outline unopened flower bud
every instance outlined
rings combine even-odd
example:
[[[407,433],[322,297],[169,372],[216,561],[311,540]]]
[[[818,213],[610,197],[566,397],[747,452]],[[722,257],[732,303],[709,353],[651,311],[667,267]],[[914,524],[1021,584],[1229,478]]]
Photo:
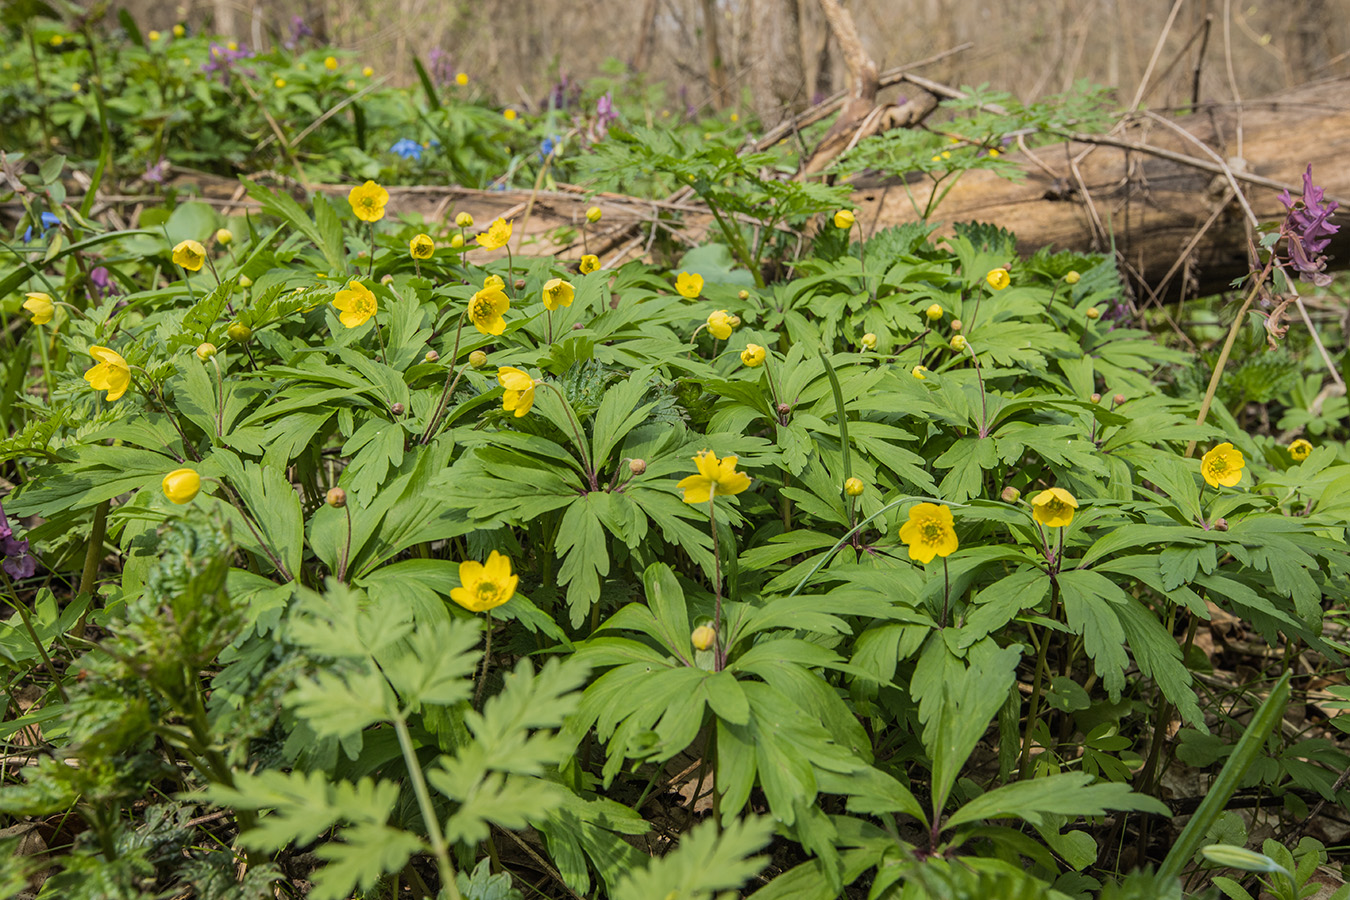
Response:
[[[791,412],[791,406],[786,403],[779,403],[776,408],[777,413],[781,416],[785,416]]]
[[[603,214],[601,209],[597,206],[591,206],[586,211],[586,218],[588,222],[593,224],[599,222],[601,219]]]
[[[1021,496],[1020,490],[1012,486],[1007,486],[1002,490],[1001,497],[1003,501],[1010,504],[1017,503]]]
[[[854,477],[849,477],[844,484],[844,491],[847,496],[852,497],[860,496],[864,491],[865,487],[863,482],[860,478]]]
[[[713,628],[707,625],[701,625],[694,629],[691,635],[691,641],[695,649],[701,651],[706,651],[712,647],[716,638],[716,633]]]
[[[638,458],[629,460],[629,467],[630,473],[634,476],[639,476],[645,473],[648,464],[642,459]]]
[[[488,359],[487,354],[481,350],[475,350],[470,353],[469,358],[470,365],[476,369],[482,368],[487,365]]]
[[[215,234],[215,239],[217,243],[223,246],[227,246],[233,242],[234,236],[232,232],[226,228],[219,228]]]
[[[1099,318],[1101,313],[1099,308],[1094,306],[1087,309],[1085,314],[1087,318],[1095,320]]]
[[[860,340],[860,344],[864,349],[871,350],[875,350],[876,348],[878,339],[875,333],[868,332],[863,335]]]
[[[1100,393],[1094,393],[1090,395],[1090,401],[1094,404],[1098,404],[1102,400]]]
[[[942,308],[939,304],[933,303],[926,309],[925,314],[929,320],[934,321],[942,318],[944,313]]]
[[[241,274],[238,279],[238,286],[246,288],[252,286],[252,279],[245,275]]]
[[[203,342],[196,348],[195,353],[200,361],[205,362],[209,360],[217,354],[217,349],[214,344],[207,342]]]
[[[749,292],[743,289],[738,292],[738,298],[743,301],[748,300],[750,296]]]
[[[405,405],[400,402],[396,402],[391,405],[390,410],[391,414],[395,416],[402,416],[405,411]]]
[[[960,332],[963,328],[963,324],[962,320],[954,319],[950,324],[950,329],[954,332]]]
[[[450,248],[457,249],[464,247],[464,238],[462,234],[454,234],[450,240]]]
[[[1213,529],[1219,531],[1226,531],[1229,529],[1229,525],[1225,519],[1221,517],[1216,520],[1213,524]]]
[[[387,285],[393,282],[393,274],[384,274],[381,279],[381,284]]]
[[[454,222],[459,228],[469,228],[473,226],[474,220],[471,214],[467,212],[461,212],[456,215]]]
[[[334,508],[344,508],[347,503],[347,495],[344,489],[338,487],[334,487],[327,491],[325,499],[327,505]]]
[[[733,329],[740,327],[742,321],[740,317],[735,315],[729,316],[728,322]]]
[[[1122,394],[1116,394],[1113,398],[1113,404],[1118,405],[1122,404],[1126,401],[1126,397]]]
[[[583,323],[577,322],[572,325],[572,329],[574,331],[583,329],[584,327]]]
[[[1069,271],[1064,277],[1065,284],[1074,285],[1078,283],[1081,277],[1077,271]]]
[[[514,283],[515,290],[523,290],[526,284],[525,279],[521,278],[517,278]]]
[[[959,352],[963,352],[968,348],[968,343],[965,337],[958,334],[951,339],[950,346],[953,351]]]
[[[440,357],[438,352],[435,349],[427,351],[423,359],[428,363],[434,363],[438,361]]]
[[[243,343],[248,342],[251,338],[253,333],[250,327],[241,323],[237,322],[230,325],[227,329],[227,336],[233,341],[237,343]]]

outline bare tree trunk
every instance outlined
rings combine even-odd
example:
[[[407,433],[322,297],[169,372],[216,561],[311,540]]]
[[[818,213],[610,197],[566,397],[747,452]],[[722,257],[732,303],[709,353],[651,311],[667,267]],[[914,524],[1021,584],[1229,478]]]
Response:
[[[214,0],[214,28],[220,34],[231,37],[236,37],[234,10],[232,0]]]
[[[640,20],[636,49],[630,63],[631,68],[636,71],[645,71],[652,42],[657,8],[657,0],[646,0]]]
[[[839,0],[818,0],[830,29],[840,48],[849,73],[848,84],[848,98],[836,121],[798,173],[799,178],[819,171],[849,146],[861,129],[873,133],[883,127],[882,118],[876,106],[876,99],[879,89],[879,69],[867,52],[852,17]],[[889,124],[893,127],[919,121],[931,111],[932,106],[922,109],[906,110],[902,119]]]
[[[814,91],[810,102],[814,105],[835,92],[831,35],[828,27],[819,27],[819,38],[815,43],[816,48],[815,57]],[[808,6],[814,8],[814,4],[809,0],[799,0],[799,7],[803,14],[804,21]]]
[[[719,44],[717,0],[702,0],[703,25],[708,59],[709,79],[714,106],[718,109],[725,109],[730,103],[724,62]]]
[[[806,107],[804,66],[802,54],[798,0],[750,0],[750,66],[749,79],[755,112],[764,126],[769,128]]]

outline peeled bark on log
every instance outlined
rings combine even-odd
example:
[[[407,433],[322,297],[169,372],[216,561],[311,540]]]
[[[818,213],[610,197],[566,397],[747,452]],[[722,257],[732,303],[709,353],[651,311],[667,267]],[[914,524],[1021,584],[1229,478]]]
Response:
[[[1026,170],[1025,182],[1009,182],[988,171],[971,171],[962,176],[936,211],[935,219],[946,223],[976,220],[1003,226],[1018,235],[1019,252],[1028,255],[1043,246],[1087,252],[1115,250],[1122,269],[1142,296],[1168,299],[1221,292],[1247,271],[1251,250],[1246,217],[1218,163],[1196,144],[1155,119],[1142,117],[1107,137],[1072,141],[1007,155]],[[1238,108],[1232,104],[1204,104],[1191,115],[1166,117],[1214,151],[1233,170],[1256,216],[1263,222],[1282,220],[1286,210],[1277,198],[1280,184],[1291,186],[1295,198],[1301,193],[1303,169],[1312,164],[1314,182],[1343,204],[1333,219],[1343,226],[1330,247],[1330,268],[1350,268],[1350,169],[1345,168],[1343,148],[1350,139],[1350,78],[1307,85],[1242,105],[1243,160],[1237,158]],[[916,220],[918,216],[900,182],[857,182],[858,221],[874,229]],[[922,208],[931,183],[914,178],[908,186]],[[1152,149],[1196,160],[1194,165],[1152,153]]]

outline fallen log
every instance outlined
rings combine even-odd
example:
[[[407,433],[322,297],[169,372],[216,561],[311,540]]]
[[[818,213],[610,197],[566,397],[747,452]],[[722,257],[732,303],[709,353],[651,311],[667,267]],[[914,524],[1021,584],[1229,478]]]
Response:
[[[1017,235],[1020,253],[1029,254],[1043,246],[1082,251],[1114,251],[1125,275],[1142,299],[1168,300],[1220,292],[1248,270],[1251,249],[1249,221],[1233,187],[1241,189],[1252,212],[1261,222],[1279,221],[1287,212],[1277,196],[1287,186],[1296,198],[1302,191],[1302,172],[1311,163],[1315,182],[1342,205],[1334,221],[1350,226],[1350,170],[1344,166],[1344,148],[1350,140],[1350,80],[1342,78],[1302,86],[1275,96],[1242,102],[1204,104],[1185,115],[1135,114],[1107,136],[1073,135],[1066,142],[1008,154],[1027,172],[1025,182],[1011,182],[983,169],[964,174],[940,205],[935,218],[945,223],[975,220],[1003,226]],[[914,206],[899,180],[857,180],[858,221],[871,231],[919,219]],[[1331,243],[1329,268],[1350,268],[1350,228],[1344,227]],[[907,185],[921,208],[928,198],[930,182],[912,178]],[[958,91],[905,75],[923,89],[953,97]]]

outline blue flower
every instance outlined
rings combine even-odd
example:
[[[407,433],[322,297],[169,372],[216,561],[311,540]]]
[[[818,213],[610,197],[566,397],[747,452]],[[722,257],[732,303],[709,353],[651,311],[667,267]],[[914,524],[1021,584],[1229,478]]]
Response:
[[[415,140],[405,138],[399,140],[390,148],[390,152],[405,159],[420,161],[425,148]]]
[[[545,138],[541,144],[538,155],[541,162],[546,161],[549,156],[559,152],[561,148],[562,140],[560,136],[554,135]]]
[[[44,234],[49,230],[60,225],[60,219],[56,214],[49,212],[43,212],[40,217],[42,225],[42,230]],[[27,244],[31,241],[33,229],[31,225],[27,227],[23,236],[23,243]]]

